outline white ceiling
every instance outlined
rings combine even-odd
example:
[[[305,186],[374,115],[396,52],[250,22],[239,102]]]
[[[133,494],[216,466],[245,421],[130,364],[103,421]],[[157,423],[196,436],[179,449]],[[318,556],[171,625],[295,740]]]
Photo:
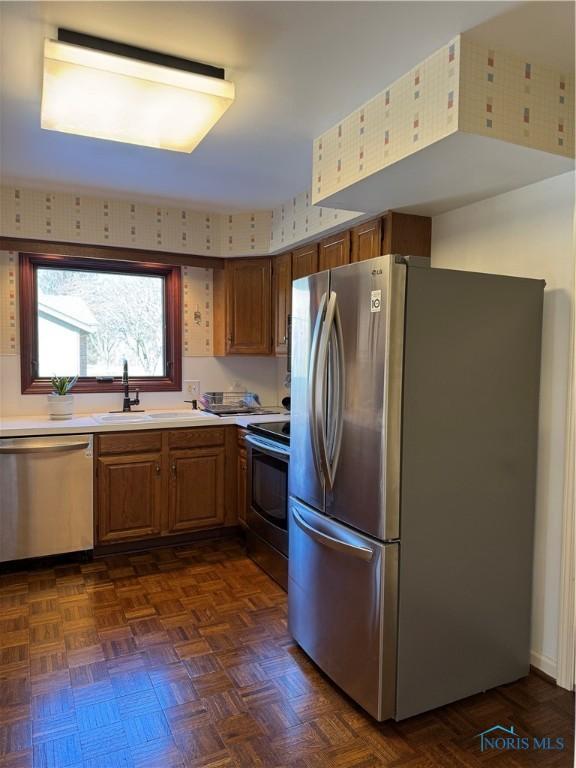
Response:
[[[192,207],[215,210],[247,210],[272,207],[305,189],[310,184],[312,140],[458,33],[478,25],[477,36],[495,45],[521,51],[544,63],[566,69],[573,69],[574,5],[570,2],[167,2],[78,2],[1,2],[0,169],[2,182],[186,203]],[[42,45],[44,37],[54,37],[59,26],[226,67],[227,77],[236,83],[237,100],[215,128],[192,154],[175,153],[40,130],[39,118],[42,72]]]

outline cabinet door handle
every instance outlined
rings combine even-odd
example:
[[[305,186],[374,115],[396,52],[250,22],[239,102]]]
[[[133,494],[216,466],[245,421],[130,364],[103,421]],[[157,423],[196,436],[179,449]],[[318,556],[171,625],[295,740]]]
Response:
[[[156,463],[155,468],[156,474],[160,474],[161,470],[160,464],[158,463]]]
[[[171,471],[174,476],[176,476],[176,464],[174,463],[172,463],[171,467]]]

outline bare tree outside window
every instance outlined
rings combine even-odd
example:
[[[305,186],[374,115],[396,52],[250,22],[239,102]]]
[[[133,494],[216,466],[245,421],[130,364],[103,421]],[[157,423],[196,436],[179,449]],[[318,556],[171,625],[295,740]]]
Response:
[[[117,376],[121,374],[122,361],[125,357],[129,363],[131,376],[164,376],[166,372],[164,341],[164,278],[157,276],[65,269],[37,268],[39,363],[39,375]]]

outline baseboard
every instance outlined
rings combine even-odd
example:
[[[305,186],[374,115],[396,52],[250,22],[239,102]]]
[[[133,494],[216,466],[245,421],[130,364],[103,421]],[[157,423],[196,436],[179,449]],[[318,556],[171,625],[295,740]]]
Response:
[[[109,555],[134,553],[146,550],[166,547],[186,545],[211,539],[216,539],[240,536],[241,530],[239,525],[195,531],[186,533],[152,538],[95,545],[94,550],[94,557],[101,557]]]
[[[48,555],[32,558],[27,558],[0,563],[0,574],[21,571],[50,568],[68,564],[89,562],[92,558],[92,550],[81,550],[77,551],[52,555]]]
[[[551,658],[531,650],[530,657],[530,662],[532,667],[541,672],[548,678],[555,682],[557,677],[557,662]]]

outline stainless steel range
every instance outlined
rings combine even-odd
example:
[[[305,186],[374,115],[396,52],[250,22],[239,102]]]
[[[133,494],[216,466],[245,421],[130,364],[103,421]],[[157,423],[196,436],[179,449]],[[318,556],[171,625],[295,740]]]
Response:
[[[290,449],[290,421],[248,425],[249,433],[246,437],[248,472],[247,492],[248,496],[247,515],[247,546],[249,556],[256,562],[285,589],[287,588],[288,541],[287,520],[288,486],[288,472]]]

